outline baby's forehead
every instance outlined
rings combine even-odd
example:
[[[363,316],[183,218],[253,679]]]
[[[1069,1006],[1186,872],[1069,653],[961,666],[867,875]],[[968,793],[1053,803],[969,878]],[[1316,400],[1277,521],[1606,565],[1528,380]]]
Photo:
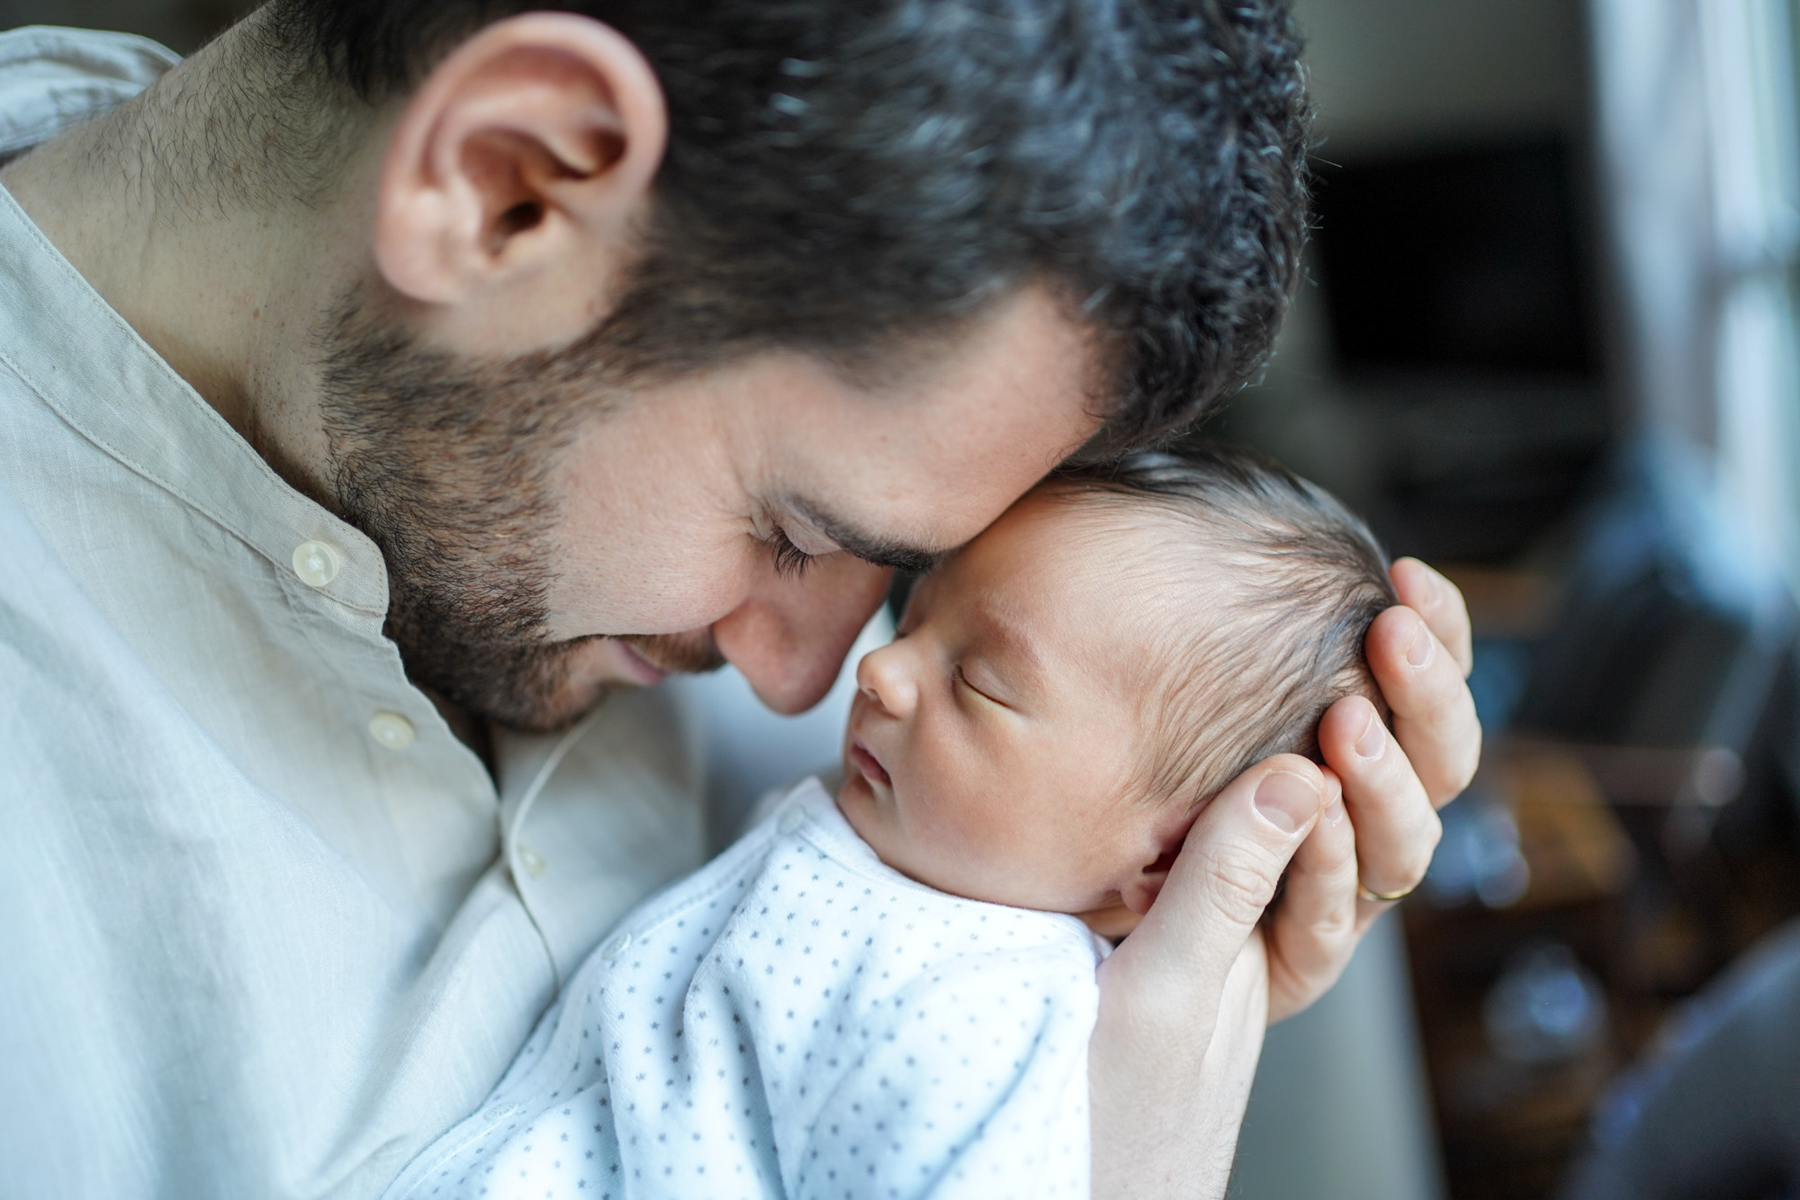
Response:
[[[1044,520],[1065,535],[1057,540],[1054,553],[1067,571],[1097,568],[1105,572],[1111,589],[1123,599],[1128,592],[1145,596],[1171,589],[1189,593],[1202,577],[1218,575],[1244,555],[1232,551],[1214,514],[1159,497],[1042,484],[1034,495],[1041,497]]]
[[[1135,655],[1130,673],[1140,680],[1157,669],[1160,660],[1143,659],[1143,651],[1199,641],[1238,600],[1229,567],[1236,555],[1215,538],[1200,515],[1183,511],[1157,498],[1044,484],[982,536],[1004,541],[1012,534],[1009,523],[1030,523],[1030,557],[1017,577],[997,580],[1002,596],[978,597],[1004,608],[1014,620],[1053,626],[1061,648],[1079,665],[1098,665],[1108,676],[1120,673],[1119,655]],[[974,584],[991,588],[997,582],[989,575]]]

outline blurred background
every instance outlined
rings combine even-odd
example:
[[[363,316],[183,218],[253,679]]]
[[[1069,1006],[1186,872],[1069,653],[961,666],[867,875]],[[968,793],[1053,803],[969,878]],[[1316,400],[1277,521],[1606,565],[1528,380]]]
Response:
[[[1796,43],[1792,0],[1300,0],[1318,108],[1318,223],[1307,283],[1263,385],[1242,394],[1208,432],[1260,446],[1341,495],[1367,516],[1392,552],[1430,560],[1463,587],[1476,627],[1475,695],[1488,744],[1477,783],[1445,813],[1445,835],[1424,888],[1400,907],[1417,1041],[1428,1086],[1432,1182],[1406,1185],[1462,1199],[1552,1196],[1578,1157],[1632,1101],[1624,1073],[1696,992],[1745,949],[1799,911],[1793,584],[1800,576],[1800,410],[1795,393]],[[1265,1152],[1239,1169],[1243,1195],[1379,1195],[1377,1182],[1347,1184]],[[1283,1129],[1260,1080],[1245,1145]]]
[[[1318,225],[1301,294],[1265,380],[1242,393],[1204,432],[1262,447],[1363,511],[1392,553],[1425,557],[1463,587],[1476,629],[1475,693],[1488,745],[1476,785],[1445,813],[1445,835],[1426,884],[1380,927],[1342,985],[1312,1012],[1273,1030],[1249,1114],[1233,1195],[1257,1199],[1549,1197],[1630,1094],[1619,1081],[1681,1006],[1737,955],[1800,911],[1800,732],[1792,592],[1800,573],[1800,414],[1793,293],[1800,242],[1795,0],[1299,0],[1317,106]],[[230,0],[0,0],[0,25],[51,22],[137,31],[188,52],[249,6]],[[836,739],[835,711],[731,734],[770,760],[728,782],[741,797],[795,769],[800,746]]]

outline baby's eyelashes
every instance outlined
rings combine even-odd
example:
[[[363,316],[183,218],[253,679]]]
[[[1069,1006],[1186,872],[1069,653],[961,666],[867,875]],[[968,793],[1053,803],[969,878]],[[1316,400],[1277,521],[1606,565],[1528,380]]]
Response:
[[[970,681],[962,666],[959,664],[954,667],[952,672],[954,681],[960,684],[976,697],[1001,707],[1009,707],[1004,703]]]

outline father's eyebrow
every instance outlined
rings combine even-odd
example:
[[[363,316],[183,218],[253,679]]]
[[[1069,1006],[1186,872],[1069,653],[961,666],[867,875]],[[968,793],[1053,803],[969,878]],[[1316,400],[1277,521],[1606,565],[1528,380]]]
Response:
[[[855,557],[878,566],[887,567],[917,575],[925,574],[934,568],[949,552],[929,550],[890,539],[868,534],[802,498],[790,497],[788,501],[790,507],[839,548]]]

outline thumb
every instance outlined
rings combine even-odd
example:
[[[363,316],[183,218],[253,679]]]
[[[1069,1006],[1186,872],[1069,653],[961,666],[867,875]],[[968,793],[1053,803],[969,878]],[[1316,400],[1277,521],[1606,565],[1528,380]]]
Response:
[[[1283,871],[1316,822],[1329,790],[1318,766],[1298,755],[1280,755],[1254,765],[1221,791],[1195,821],[1155,903],[1124,946],[1162,959],[1165,969],[1183,963],[1184,984],[1207,996],[1217,992],[1273,897]]]
[[[1143,920],[1099,969],[1099,1009],[1089,1044],[1089,1079],[1094,1129],[1096,1187],[1123,1175],[1115,1164],[1156,1161],[1167,1152],[1166,1129],[1203,1137],[1202,1145],[1225,1147],[1227,1167],[1269,1012],[1268,969],[1256,925],[1289,861],[1317,823],[1327,789],[1320,769],[1304,758],[1284,754],[1253,766],[1218,794],[1193,823],[1160,893]],[[1221,1170],[1215,1187],[1204,1185],[1208,1195],[1223,1195],[1226,1171]]]

